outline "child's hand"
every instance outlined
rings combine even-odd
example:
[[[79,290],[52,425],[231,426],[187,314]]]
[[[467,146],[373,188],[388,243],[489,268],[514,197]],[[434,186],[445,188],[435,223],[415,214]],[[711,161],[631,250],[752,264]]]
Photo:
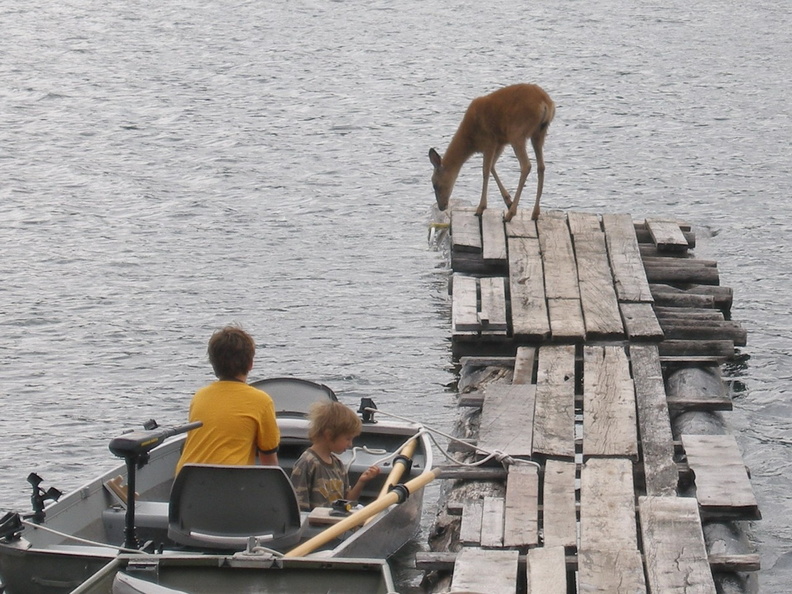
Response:
[[[380,468],[377,466],[372,466],[365,470],[361,475],[359,480],[363,482],[367,482],[371,480],[377,476],[380,472]]]

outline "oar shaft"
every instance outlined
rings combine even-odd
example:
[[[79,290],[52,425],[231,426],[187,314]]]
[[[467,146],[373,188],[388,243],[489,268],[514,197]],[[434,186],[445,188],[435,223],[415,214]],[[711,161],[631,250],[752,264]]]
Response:
[[[396,458],[393,466],[381,490],[378,498],[386,495],[392,486],[398,484],[407,469],[408,462],[404,458],[411,460],[417,446],[418,437],[412,439],[404,445],[400,452],[401,458]]]
[[[312,538],[283,555],[288,558],[305,556],[320,547],[338,537],[347,531],[362,524],[367,519],[380,512],[399,501],[399,494],[393,491],[378,499]],[[409,493],[413,493],[438,477],[440,473],[440,469],[433,469],[425,472],[404,484]]]

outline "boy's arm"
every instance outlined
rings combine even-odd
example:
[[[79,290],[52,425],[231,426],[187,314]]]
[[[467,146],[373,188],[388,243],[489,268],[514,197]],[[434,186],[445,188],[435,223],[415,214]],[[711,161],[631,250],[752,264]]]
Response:
[[[355,486],[349,489],[346,495],[346,498],[351,501],[355,501],[359,500],[361,494],[365,484],[377,476],[380,472],[379,466],[371,466],[364,472],[361,475]]]
[[[267,453],[260,451],[259,450],[259,460],[262,465],[269,466],[276,466],[279,464],[277,452],[278,451]]]

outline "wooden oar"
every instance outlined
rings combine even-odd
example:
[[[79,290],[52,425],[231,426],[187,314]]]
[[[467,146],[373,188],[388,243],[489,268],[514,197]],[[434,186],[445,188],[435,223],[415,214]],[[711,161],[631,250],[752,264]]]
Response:
[[[394,465],[383,486],[378,497],[379,498],[385,495],[390,491],[391,487],[399,483],[411,460],[417,446],[418,441],[418,437],[413,438],[404,445],[399,453],[401,457],[394,458]]]
[[[382,496],[365,507],[340,521],[304,543],[285,553],[284,558],[301,557],[306,555],[343,534],[345,532],[364,523],[368,519],[395,503],[401,503],[404,499],[400,490],[393,490]],[[440,469],[428,470],[403,485],[409,493],[413,493],[421,488],[439,476]]]

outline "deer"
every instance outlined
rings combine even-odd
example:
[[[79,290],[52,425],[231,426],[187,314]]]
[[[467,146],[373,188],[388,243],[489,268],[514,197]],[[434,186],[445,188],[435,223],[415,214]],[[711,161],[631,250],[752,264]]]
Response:
[[[508,222],[515,216],[522,191],[532,166],[526,147],[529,137],[536,157],[538,176],[536,200],[530,217],[535,221],[539,216],[545,169],[543,146],[550,124],[555,114],[555,104],[544,90],[535,84],[514,84],[474,99],[469,106],[443,157],[433,148],[429,150],[429,159],[434,168],[432,182],[438,207],[442,211],[446,210],[458,175],[463,165],[473,154],[483,153],[483,178],[481,198],[475,214],[480,217],[487,207],[487,189],[490,172],[496,183],[508,210],[504,214],[503,219]],[[520,164],[520,176],[513,200],[495,170],[495,165],[506,146],[510,144]]]

